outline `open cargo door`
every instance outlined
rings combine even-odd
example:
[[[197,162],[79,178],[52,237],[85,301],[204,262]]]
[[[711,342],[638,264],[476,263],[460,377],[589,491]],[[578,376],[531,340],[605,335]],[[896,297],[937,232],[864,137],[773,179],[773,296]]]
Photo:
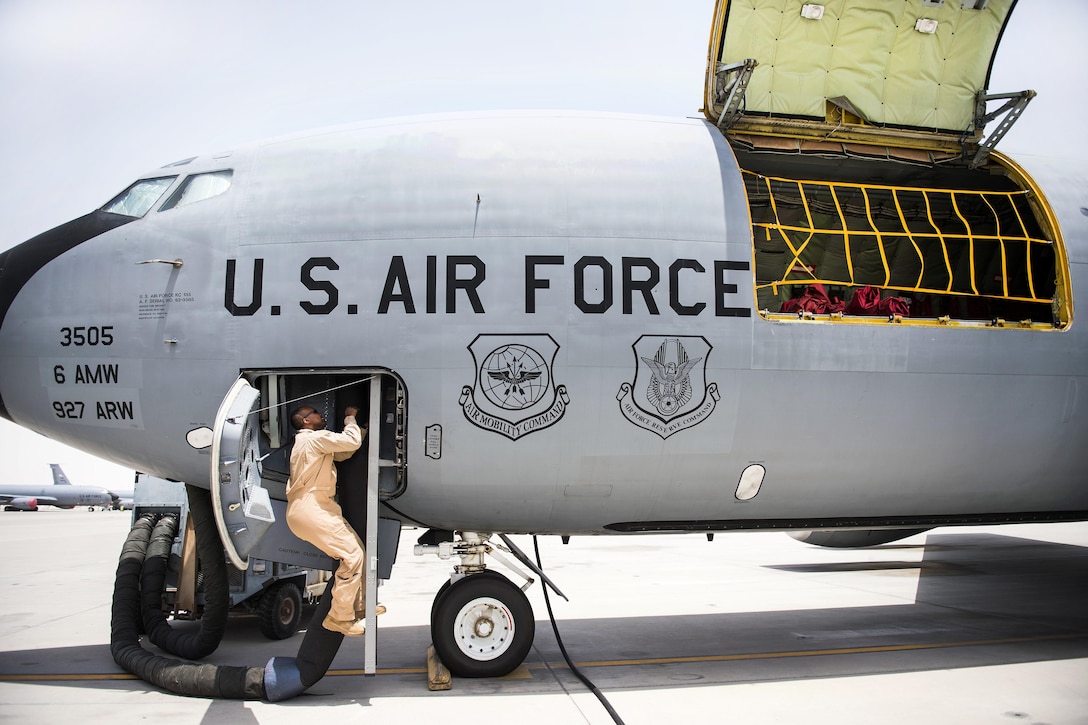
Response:
[[[987,87],[994,54],[1016,0],[830,0],[805,4],[791,0],[718,0],[711,34],[703,111],[711,121],[733,134],[845,142],[985,155],[1022,111],[1035,92],[988,95]],[[1000,115],[1004,119],[980,146],[984,125]],[[1005,100],[1004,106],[990,113],[986,104]]]
[[[1057,218],[1041,190],[1025,171],[993,148],[1035,95],[1033,91],[991,95],[987,87],[995,54],[1017,0],[717,0],[711,33],[703,111],[727,138],[741,168],[752,222],[756,308],[763,319],[878,324],[892,323],[1048,330],[1068,329],[1073,312],[1068,260]],[[986,125],[1000,119],[984,137]]]

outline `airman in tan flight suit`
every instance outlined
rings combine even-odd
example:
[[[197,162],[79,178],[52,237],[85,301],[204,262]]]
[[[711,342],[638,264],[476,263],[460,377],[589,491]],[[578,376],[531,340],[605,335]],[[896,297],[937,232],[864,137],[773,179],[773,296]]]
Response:
[[[333,462],[346,460],[359,448],[366,433],[356,422],[357,407],[345,408],[345,424],[342,434],[325,430],[325,421],[320,413],[310,406],[302,406],[292,413],[291,422],[297,433],[290,461],[290,475],[287,487],[287,522],[293,533],[341,563],[335,573],[330,612],[323,622],[325,628],[351,637],[365,634],[365,596],[363,570],[365,555],[362,541],[344,517],[341,508],[335,499],[337,473]],[[379,605],[376,610],[379,615],[386,609]]]

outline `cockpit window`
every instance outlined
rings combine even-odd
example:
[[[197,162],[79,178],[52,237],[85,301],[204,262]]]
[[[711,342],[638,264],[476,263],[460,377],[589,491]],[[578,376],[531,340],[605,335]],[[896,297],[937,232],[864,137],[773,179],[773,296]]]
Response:
[[[179,187],[162,206],[159,211],[164,211],[183,206],[214,197],[226,192],[231,187],[233,170],[222,170],[213,172],[192,175],[186,178]]]
[[[161,197],[177,177],[172,175],[137,181],[103,207],[102,211],[134,217],[142,217]]]

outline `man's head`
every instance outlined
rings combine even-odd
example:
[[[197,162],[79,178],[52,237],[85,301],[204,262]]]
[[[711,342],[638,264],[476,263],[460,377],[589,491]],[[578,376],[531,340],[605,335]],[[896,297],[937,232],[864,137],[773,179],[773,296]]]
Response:
[[[294,411],[291,416],[291,422],[293,427],[296,431],[301,429],[320,430],[325,428],[325,421],[320,413],[310,406],[301,406]]]

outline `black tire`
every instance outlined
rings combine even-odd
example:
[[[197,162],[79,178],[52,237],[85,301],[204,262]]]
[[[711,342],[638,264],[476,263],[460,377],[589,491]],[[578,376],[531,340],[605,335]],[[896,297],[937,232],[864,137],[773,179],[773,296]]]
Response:
[[[258,605],[257,614],[261,631],[268,639],[281,640],[293,636],[299,629],[302,605],[301,593],[297,585],[292,582],[281,582],[272,587],[262,595]]]
[[[530,649],[535,635],[535,622],[530,604],[522,591],[504,577],[494,573],[486,576],[473,575],[453,583],[438,600],[432,623],[432,641],[439,657],[453,675],[464,677],[499,677],[510,673],[522,664]]]

